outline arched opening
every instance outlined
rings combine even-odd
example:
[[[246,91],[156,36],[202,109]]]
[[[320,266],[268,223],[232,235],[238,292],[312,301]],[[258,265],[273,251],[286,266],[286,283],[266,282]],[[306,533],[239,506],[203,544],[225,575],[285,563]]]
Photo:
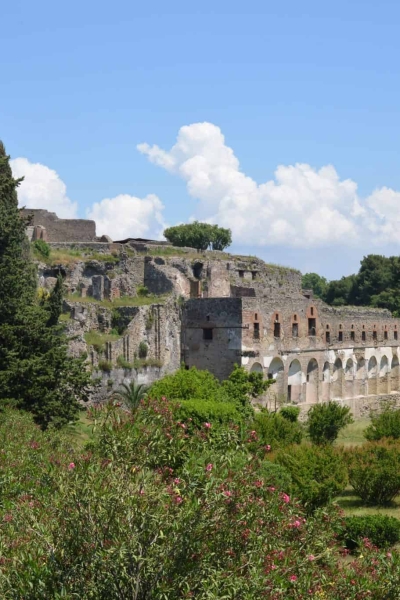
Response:
[[[282,360],[277,357],[273,359],[268,368],[268,377],[275,379],[275,383],[269,388],[268,393],[269,397],[277,402],[277,404],[282,403],[287,400],[284,394],[284,366]]]
[[[292,361],[289,367],[288,376],[288,402],[299,403],[302,399],[302,372],[300,362],[296,359]]]
[[[392,359],[391,366],[391,378],[390,376],[391,391],[399,391],[399,377],[400,375],[399,360],[397,355],[394,355]]]
[[[253,364],[250,370],[252,372],[264,373],[263,372],[263,368],[261,364],[257,362]]]
[[[366,377],[365,360],[361,357],[357,362],[357,366],[355,376],[355,393],[354,391],[355,396],[366,396]]]
[[[318,364],[315,359],[311,359],[308,364],[307,369],[307,375],[306,379],[307,383],[306,388],[306,403],[314,403],[318,402],[318,383],[319,375]]]
[[[342,398],[343,390],[343,368],[341,359],[338,358],[334,363],[331,388],[332,392],[332,398]]]
[[[345,372],[345,398],[352,398],[354,395],[354,364],[353,359],[349,358],[346,363]]]
[[[381,358],[379,372],[378,391],[379,394],[388,394],[388,386],[389,380],[388,382],[389,374],[388,359],[385,355]]]
[[[371,357],[369,360],[368,365],[368,395],[376,395],[377,393],[377,361],[375,357]]]

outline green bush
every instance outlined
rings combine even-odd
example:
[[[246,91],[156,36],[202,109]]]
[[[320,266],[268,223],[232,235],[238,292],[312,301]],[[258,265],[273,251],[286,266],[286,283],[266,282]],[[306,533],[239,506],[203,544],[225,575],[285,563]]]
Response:
[[[345,518],[345,529],[341,536],[344,541],[347,548],[353,550],[358,547],[365,537],[376,546],[382,548],[392,546],[400,541],[400,520],[396,518],[380,514],[375,515],[355,516],[350,516]]]
[[[297,422],[293,422],[285,418],[278,413],[271,413],[264,410],[255,414],[252,426],[256,432],[258,437],[258,443],[266,445],[281,445],[300,444],[303,436],[303,427]]]
[[[149,292],[148,288],[147,287],[143,285],[139,285],[136,289],[137,296],[144,297],[148,296]]]
[[[39,239],[40,240],[35,240],[33,243],[34,250],[39,254],[46,258],[50,257],[51,249],[49,245],[49,244],[44,241]]]
[[[340,453],[330,446],[294,445],[287,449],[278,450],[272,459],[287,469],[292,478],[294,492],[305,506],[309,512],[313,512],[316,508],[324,506],[330,502],[333,498],[345,489],[347,482],[347,474],[346,465]]]
[[[141,341],[139,344],[138,350],[139,358],[144,359],[147,357],[148,351],[148,346],[146,342],[145,341]]]
[[[280,408],[279,414],[286,419],[292,422],[297,422],[300,412],[300,408],[296,406],[284,406]]]
[[[364,437],[370,441],[375,441],[387,438],[400,439],[400,410],[392,408],[388,406],[380,415],[371,415],[371,424],[364,430]]]
[[[112,368],[112,363],[109,361],[103,359],[98,362],[98,367],[101,371],[106,372],[111,372]]]
[[[170,375],[168,375],[157,381],[151,386],[150,395],[156,398],[166,397],[170,400],[185,400],[196,399],[209,400],[217,397],[220,385],[218,381],[210,372],[193,367],[189,369],[182,368]]]
[[[331,444],[336,440],[341,429],[353,422],[349,407],[342,406],[338,403],[334,401],[330,401],[327,403],[314,405],[308,412],[307,430],[310,438],[313,443],[318,445],[325,444]]]
[[[349,481],[357,495],[366,503],[377,505],[384,505],[390,503],[400,492],[400,444],[383,442],[371,442],[357,448],[353,448],[345,452],[345,455],[348,467]]]
[[[176,413],[178,419],[185,422],[191,422],[196,428],[204,428],[204,423],[210,423],[212,427],[217,424],[218,425],[232,423],[238,424],[242,421],[243,417],[236,409],[233,404],[200,399],[182,400],[177,406]]]

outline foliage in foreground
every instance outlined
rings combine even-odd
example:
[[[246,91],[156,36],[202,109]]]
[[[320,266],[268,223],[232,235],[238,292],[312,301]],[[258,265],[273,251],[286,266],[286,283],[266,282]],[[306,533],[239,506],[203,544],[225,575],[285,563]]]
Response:
[[[97,413],[99,428],[95,441],[84,452],[75,450],[61,434],[42,432],[24,415],[11,411],[2,416],[0,424],[0,473],[3,484],[0,511],[0,596],[5,599],[46,600],[106,598],[110,600],[126,598],[150,600],[195,598],[201,600],[267,598],[271,600],[300,600],[306,598],[328,598],[332,600],[397,599],[400,592],[400,561],[396,552],[389,556],[366,544],[361,556],[348,563],[341,560],[335,532],[340,530],[342,519],[334,507],[316,511],[311,517],[305,514],[301,505],[284,490],[275,485],[270,466],[249,454],[247,440],[242,440],[235,429],[214,430],[212,424],[189,435],[184,423],[176,421],[168,401],[144,399],[135,417],[111,407]],[[287,484],[284,474],[278,485]]]

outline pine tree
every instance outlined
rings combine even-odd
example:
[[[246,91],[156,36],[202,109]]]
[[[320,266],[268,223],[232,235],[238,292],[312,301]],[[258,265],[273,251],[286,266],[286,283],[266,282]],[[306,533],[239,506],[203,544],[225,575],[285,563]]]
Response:
[[[76,359],[68,356],[67,340],[58,321],[62,299],[62,280],[58,281],[47,303],[41,304],[37,298],[37,279],[25,233],[26,223],[18,211],[17,188],[20,182],[13,177],[4,145],[0,142],[0,403],[12,401],[19,407],[31,411],[40,425],[45,428],[51,425],[59,427],[76,419],[80,404],[78,400],[87,400],[90,389],[90,375],[85,369],[83,359]]]

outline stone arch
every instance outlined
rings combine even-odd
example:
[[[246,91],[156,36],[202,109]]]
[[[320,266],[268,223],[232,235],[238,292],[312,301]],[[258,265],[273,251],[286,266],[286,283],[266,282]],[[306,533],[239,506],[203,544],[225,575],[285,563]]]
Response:
[[[279,401],[284,401],[284,365],[282,360],[278,357],[273,359],[268,368],[268,377],[275,379],[275,383],[268,389],[269,393]]]
[[[397,355],[394,355],[392,359],[391,365],[390,382],[391,387],[391,391],[399,391],[399,380],[400,372],[399,359]]]
[[[316,403],[318,400],[318,394],[319,372],[319,368],[316,359],[312,358],[309,362],[307,368],[307,375],[306,379],[307,383],[306,388],[306,403]]]
[[[368,395],[377,395],[377,360],[373,355],[368,362]]]
[[[341,359],[337,358],[335,362],[333,367],[332,382],[331,388],[332,392],[332,398],[342,398],[343,392],[343,367]]]
[[[250,370],[252,372],[263,373],[263,368],[261,364],[257,362],[254,362]]]
[[[361,357],[357,360],[355,378],[355,393],[354,391],[355,396],[366,396],[366,364],[364,358]]]
[[[346,363],[345,370],[345,398],[354,398],[354,364],[353,359],[349,358]]]
[[[379,371],[378,388],[378,394],[388,394],[389,370],[389,366],[388,359],[386,355],[381,358]]]
[[[291,362],[289,367],[288,374],[288,402],[298,403],[302,401],[302,389],[303,375],[300,362],[296,359]]]
[[[331,379],[330,366],[328,361],[326,361],[323,366],[322,377],[322,385],[321,383],[322,389],[322,401],[324,402],[328,402],[330,397],[330,383]]]

